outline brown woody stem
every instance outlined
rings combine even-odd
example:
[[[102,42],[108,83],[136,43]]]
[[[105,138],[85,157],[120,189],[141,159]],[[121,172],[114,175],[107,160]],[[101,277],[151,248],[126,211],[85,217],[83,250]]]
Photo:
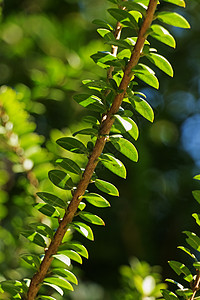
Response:
[[[97,140],[84,172],[83,176],[79,183],[62,221],[61,221],[48,249],[45,254],[44,258],[37,273],[35,273],[31,281],[27,296],[27,300],[34,300],[46,275],[53,260],[53,256],[57,251],[67,230],[67,226],[71,223],[78,208],[78,206],[81,200],[80,198],[85,192],[89,184],[94,171],[98,163],[98,159],[103,151],[107,138],[106,138],[109,134],[114,121],[113,115],[117,113],[122,102],[128,86],[130,82],[132,73],[132,68],[137,65],[143,48],[146,37],[146,33],[150,26],[153,20],[154,15],[157,5],[157,0],[150,0],[145,19],[140,29],[137,40],[132,54],[129,62],[126,67],[124,71],[124,75],[120,84],[119,89],[121,93],[117,94],[110,109],[107,114],[103,117],[98,139]]]

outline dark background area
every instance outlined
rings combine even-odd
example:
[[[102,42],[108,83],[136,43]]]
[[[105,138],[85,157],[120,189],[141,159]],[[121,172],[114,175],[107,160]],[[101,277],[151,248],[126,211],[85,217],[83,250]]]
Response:
[[[168,58],[174,69],[174,79],[170,78],[154,67],[160,82],[160,87],[158,91],[148,87],[141,82],[138,89],[147,95],[147,99],[154,109],[155,121],[151,124],[139,116],[135,116],[140,132],[139,139],[135,144],[139,153],[139,163],[134,163],[119,155],[125,164],[128,172],[127,180],[123,180],[100,168],[97,170],[99,177],[114,183],[120,191],[120,198],[109,198],[112,204],[111,208],[99,211],[106,224],[105,228],[94,228],[95,238],[94,243],[83,240],[90,253],[89,260],[83,263],[81,274],[82,281],[90,281],[98,283],[106,290],[112,290],[119,286],[119,266],[128,263],[130,258],[135,257],[146,261],[151,265],[161,265],[164,278],[173,276],[167,261],[173,259],[186,261],[186,256],[175,247],[185,244],[185,237],[182,231],[189,230],[199,233],[191,214],[200,210],[199,206],[192,197],[192,190],[199,188],[199,183],[192,180],[193,176],[199,173],[200,161],[200,58],[200,31],[199,22],[200,4],[198,0],[187,1],[186,9],[176,9],[187,18],[191,25],[191,30],[168,27],[169,31],[175,36],[177,43],[175,50],[152,40],[152,44],[160,53]],[[65,0],[55,1],[51,0],[19,1],[6,0],[3,6],[3,15],[0,27],[0,84],[10,86],[18,91],[26,92],[27,98],[25,105],[37,124],[37,132],[45,137],[47,142],[51,137],[53,129],[73,131],[81,125],[81,117],[88,113],[77,105],[72,98],[74,94],[81,91],[81,81],[88,78],[94,79],[105,75],[104,71],[97,67],[89,56],[97,51],[109,49],[96,33],[96,26],[90,22],[96,18],[111,19],[106,12],[109,3],[104,0]],[[1,226],[12,231],[8,224],[11,217],[9,213],[2,218]],[[8,265],[2,262],[2,275]],[[15,188],[9,193],[14,195]],[[8,200],[7,207],[12,204]],[[91,208],[97,213],[98,209]]]

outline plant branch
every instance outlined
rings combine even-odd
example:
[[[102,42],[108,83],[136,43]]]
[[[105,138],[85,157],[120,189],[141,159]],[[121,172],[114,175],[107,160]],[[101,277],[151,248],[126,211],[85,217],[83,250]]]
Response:
[[[112,126],[114,122],[114,118],[113,115],[118,111],[120,106],[122,102],[128,86],[131,80],[132,68],[136,66],[139,60],[144,44],[146,37],[146,33],[150,26],[153,20],[154,15],[157,5],[157,0],[150,0],[146,16],[142,25],[139,32],[137,40],[132,54],[129,62],[125,70],[119,89],[121,93],[117,94],[110,109],[107,114],[103,116],[102,122],[98,137],[92,153],[90,157],[86,167],[82,178],[79,183],[71,201],[64,216],[62,220],[59,224],[58,228],[55,234],[40,266],[39,270],[33,277],[31,281],[30,286],[28,291],[27,300],[34,300],[39,290],[41,284],[44,279],[53,260],[53,256],[57,251],[67,230],[67,226],[71,223],[78,208],[78,206],[81,200],[81,196],[83,196],[89,184],[94,171],[98,163],[99,158],[102,153]]]
[[[194,300],[195,298],[195,296],[197,292],[200,288],[200,271],[198,270],[197,269],[197,274],[196,279],[194,283],[194,285],[192,289],[193,290],[193,294],[191,298],[190,299],[190,300]]]

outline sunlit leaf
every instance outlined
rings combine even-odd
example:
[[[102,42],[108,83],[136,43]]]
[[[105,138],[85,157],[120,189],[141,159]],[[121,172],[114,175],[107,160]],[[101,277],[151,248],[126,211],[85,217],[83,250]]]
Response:
[[[81,264],[82,264],[82,260],[81,256],[77,253],[76,252],[76,251],[69,249],[67,250],[60,250],[59,249],[58,254],[63,254],[68,257],[72,260],[73,260]]]
[[[66,208],[66,204],[67,205],[63,200],[56,196],[50,193],[44,192],[38,192],[37,195],[39,197],[45,202],[50,205],[53,206],[57,207]]]
[[[150,35],[154,38],[167,45],[174,48],[176,47],[176,42],[174,38],[169,32],[167,29],[162,26],[157,24],[155,24],[151,25],[151,32],[150,30]]]
[[[179,275],[183,273],[185,275],[184,278],[186,281],[191,282],[193,279],[193,277],[190,271],[184,264],[177,261],[169,261],[169,264],[174,271]]]
[[[138,160],[138,153],[134,145],[129,141],[119,136],[120,135],[116,135],[114,136],[110,136],[109,140],[118,151],[119,151],[127,157],[133,161],[137,162]]]
[[[169,25],[176,26],[174,27],[186,28],[190,28],[190,25],[186,19],[181,15],[175,12],[163,11],[162,11],[157,14],[157,18],[158,20],[163,22]]]
[[[184,7],[185,7],[185,1],[183,0],[162,0],[169,3],[172,3],[179,6]]]
[[[87,129],[83,129],[78,131],[73,134],[73,136],[75,136],[79,134],[83,135],[87,135],[96,136],[98,135],[98,130],[94,128],[85,128]]]
[[[102,156],[101,154],[100,160],[103,165],[112,172],[120,177],[125,178],[126,178],[126,169],[122,162],[118,159],[114,157],[111,155],[107,154],[103,154]]]
[[[64,149],[74,153],[81,154],[88,154],[88,153],[87,149],[83,143],[76,139],[72,137],[64,137],[59,139],[55,142],[59,145],[64,148]]]
[[[194,254],[192,253],[191,253],[190,249],[187,248],[183,246],[179,246],[176,248],[180,249],[186,253],[194,259],[197,260]]]
[[[50,217],[56,217],[56,218],[60,217],[60,214],[56,208],[48,204],[42,203],[37,203],[33,205],[35,209],[36,208],[39,211],[45,215],[46,215]]]
[[[119,192],[117,188],[112,184],[108,182],[98,179],[95,180],[95,185],[99,190],[103,191],[103,192],[113,196],[119,196]]]
[[[113,133],[120,133],[122,134],[128,132],[131,136],[132,137],[136,140],[137,140],[139,135],[139,131],[137,125],[131,118],[127,117],[122,117],[119,115],[115,115],[115,121],[113,126],[111,130],[115,132]]]
[[[68,171],[75,174],[79,175],[83,173],[82,172],[80,168],[77,164],[77,163],[72,160],[68,158],[60,158],[56,160],[56,164],[60,166],[67,171]]]
[[[134,109],[141,115],[146,119],[150,121],[151,122],[153,122],[154,118],[154,114],[153,110],[146,100],[143,99],[143,98],[136,96],[131,96],[129,99],[130,102]]]
[[[65,279],[61,277],[48,277],[44,279],[44,283],[45,282],[52,284],[53,284],[62,288],[63,288],[73,291],[73,288],[71,284]]]
[[[49,286],[55,290],[56,290],[62,297],[64,293],[62,289],[58,286],[54,284],[47,282],[43,281],[43,284]]]
[[[70,258],[67,256],[63,254],[57,254],[53,255],[53,257],[65,264],[65,265],[70,266],[71,262]]]
[[[65,278],[71,282],[77,285],[78,283],[78,281],[75,275],[70,271],[66,269],[58,268],[52,269],[52,272],[55,273],[55,274]]]
[[[114,16],[114,18],[125,26],[132,27],[134,29],[138,29],[138,25],[136,21],[132,15],[127,11],[121,9],[115,8],[112,8],[108,9],[108,11],[113,18]]]
[[[34,228],[36,232],[37,232],[47,237],[52,238],[54,234],[53,230],[47,225],[43,223],[39,223],[39,222],[37,223],[31,223],[30,226]]]
[[[79,94],[74,96],[74,100],[82,106],[88,109],[102,113],[105,112],[106,108],[102,102],[100,98],[94,95],[84,94]]]
[[[49,170],[48,176],[52,183],[56,186],[62,189],[67,190],[71,190],[75,185],[72,181],[70,175],[60,170],[51,170],[50,172]]]
[[[156,76],[155,77],[155,72],[150,68],[147,66],[143,64],[139,63],[133,70],[133,72],[135,76],[149,85],[157,89],[159,88],[159,82]]]
[[[172,77],[173,77],[173,70],[171,65],[167,59],[161,55],[156,53],[148,53],[150,54],[146,55],[147,58],[160,69],[167,74]]]
[[[80,212],[79,215],[82,219],[93,224],[98,225],[105,225],[104,221],[99,217],[97,215],[91,214],[93,213],[82,211],[84,212]]]
[[[195,233],[187,231],[182,232],[184,233],[189,237],[186,240],[189,245],[193,248],[198,251],[200,251],[200,239]]]
[[[41,261],[40,260],[38,256],[37,255],[29,254],[24,254],[20,256],[22,257],[21,258],[32,267],[33,267],[33,268],[38,270],[40,266]]]
[[[200,204],[200,190],[196,190],[192,191],[193,196],[198,203]]]
[[[94,240],[94,236],[91,228],[87,225],[81,222],[80,222],[74,221],[76,222],[72,222],[70,225],[76,230],[88,239],[93,241]]]
[[[31,230],[26,230],[28,231],[24,231],[20,233],[30,241],[44,248],[46,247],[46,244],[44,238],[39,234],[38,233]]]
[[[85,246],[83,246],[80,242],[76,241],[69,241],[64,243],[59,246],[59,250],[65,250],[72,249],[74,250],[82,256],[86,258],[88,258],[88,252]]]
[[[113,30],[113,28],[110,24],[105,21],[101,19],[96,19],[92,21],[92,23],[97,25],[103,28],[110,29],[108,30]]]
[[[178,298],[174,293],[166,289],[165,290],[161,290],[161,292],[163,296],[166,300],[177,300]]]
[[[115,37],[114,36],[110,30],[104,28],[100,28],[96,30],[98,31],[97,32],[107,41],[111,40]]]
[[[109,207],[110,205],[108,201],[103,197],[102,196],[95,193],[87,193],[82,197],[85,199],[91,204],[97,207]]]

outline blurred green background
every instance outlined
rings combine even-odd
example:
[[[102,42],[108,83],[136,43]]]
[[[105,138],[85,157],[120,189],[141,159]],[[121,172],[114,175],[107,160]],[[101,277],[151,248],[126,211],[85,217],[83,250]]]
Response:
[[[135,163],[121,157],[127,167],[128,176],[126,181],[101,169],[97,170],[100,178],[113,182],[120,190],[120,198],[110,199],[113,207],[98,212],[107,224],[105,228],[94,228],[95,238],[94,243],[83,240],[90,253],[89,258],[78,271],[81,282],[72,299],[114,299],[113,292],[120,287],[120,265],[127,264],[133,256],[146,261],[151,265],[161,265],[163,278],[172,276],[167,261],[171,259],[186,260],[185,255],[175,248],[184,243],[183,230],[196,230],[195,222],[190,215],[194,212],[198,212],[200,208],[192,197],[191,191],[199,186],[191,177],[199,173],[200,161],[200,33],[199,21],[200,5],[199,0],[187,1],[186,9],[176,9],[187,18],[191,25],[191,31],[170,27],[169,31],[176,37],[177,45],[175,50],[152,40],[159,53],[167,57],[173,66],[175,74],[173,79],[155,69],[160,81],[159,92],[140,83],[138,89],[147,95],[147,99],[154,109],[156,119],[152,125],[141,117],[135,116],[140,132],[139,140],[135,143],[139,153],[139,162]],[[113,19],[105,12],[109,4],[106,0],[34,0],[7,0],[2,3],[3,12],[0,27],[0,85],[7,85],[16,91],[23,109],[31,115],[31,120],[37,124],[35,132],[44,137],[40,144],[44,153],[42,162],[35,161],[36,166],[43,162],[47,171],[34,173],[41,185],[36,184],[36,189],[45,188],[48,169],[52,167],[52,161],[61,151],[55,146],[55,140],[64,134],[68,135],[82,127],[81,117],[89,113],[76,104],[71,97],[82,90],[81,81],[85,79],[94,79],[105,75],[104,71],[95,65],[90,56],[97,51],[109,49],[97,34],[95,25],[91,23],[94,18]],[[8,278],[16,279],[26,273],[19,261],[18,256],[27,245],[19,236],[20,229],[29,222],[34,211],[32,207],[34,188],[27,187],[27,180],[23,170],[12,170],[17,159],[8,154],[10,149],[5,150],[6,139],[0,130],[0,162],[1,166],[0,177],[1,193],[0,206],[0,279]],[[95,296],[84,296],[84,290],[89,291],[95,290]],[[77,294],[80,289],[82,289],[81,296]],[[53,154],[47,155],[47,150]]]

